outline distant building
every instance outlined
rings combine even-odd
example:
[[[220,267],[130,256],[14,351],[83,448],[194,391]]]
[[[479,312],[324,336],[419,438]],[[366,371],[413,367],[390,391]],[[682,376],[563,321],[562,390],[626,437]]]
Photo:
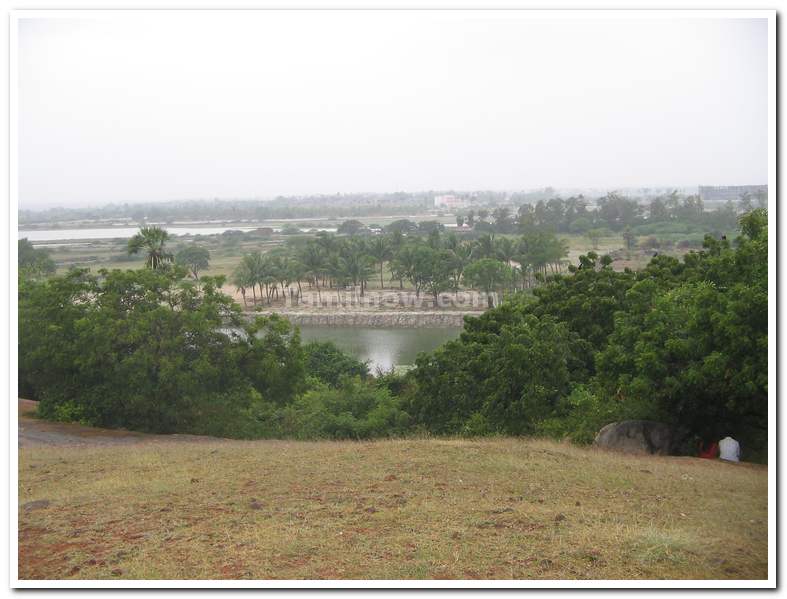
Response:
[[[739,186],[699,186],[699,193],[700,199],[704,202],[726,202],[731,199],[734,202],[740,201],[741,197],[745,194],[749,194],[752,200],[760,198],[767,198],[768,192],[768,185],[741,185]]]
[[[434,207],[437,208],[458,209],[467,207],[468,203],[465,199],[452,195],[442,195],[434,197]]]

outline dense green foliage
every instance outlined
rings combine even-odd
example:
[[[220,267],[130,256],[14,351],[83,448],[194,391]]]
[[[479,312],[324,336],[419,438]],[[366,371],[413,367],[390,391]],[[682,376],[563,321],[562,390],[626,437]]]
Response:
[[[160,267],[155,269],[102,271],[97,277],[81,269],[44,280],[21,278],[19,302],[19,394],[40,400],[39,414],[44,418],[79,421],[91,425],[164,433],[180,432],[239,437],[364,438],[403,432],[408,419],[387,387],[370,380],[367,365],[341,352],[332,343],[301,344],[299,334],[287,321],[274,315],[247,323],[232,300],[220,292],[221,277],[202,277],[199,287],[187,277],[184,267]]]
[[[18,241],[18,265],[19,271],[23,276],[35,278],[48,275],[55,272],[56,268],[54,261],[49,257],[49,252],[44,249],[37,249],[33,245],[26,237]]]
[[[40,413],[45,417],[80,421],[97,425],[160,432],[192,432],[237,435],[236,426],[243,428],[243,414],[264,399],[284,404],[304,389],[303,357],[298,337],[287,321],[274,317],[247,324],[240,318],[238,309],[230,299],[217,290],[221,280],[204,277],[199,291],[177,268],[103,272],[98,277],[81,270],[40,282],[23,280],[20,289],[19,316],[19,385],[40,401]],[[228,334],[223,327],[232,327],[243,334]]]
[[[419,359],[417,368],[412,374],[418,386],[408,397],[408,410],[419,424],[436,433],[493,432],[512,434],[540,432],[589,441],[591,432],[614,419],[649,418],[666,422],[698,435],[734,434],[756,450],[765,447],[767,423],[767,355],[768,333],[767,300],[767,214],[759,209],[741,218],[742,235],[733,247],[725,240],[706,239],[704,251],[687,254],[682,262],[670,257],[656,256],[643,272],[613,272],[607,260],[588,254],[571,275],[555,275],[533,293],[533,301],[513,300],[468,322],[460,338]]]
[[[350,377],[359,377],[365,380],[369,375],[368,364],[360,361],[343,352],[332,342],[314,342],[306,343],[303,347],[306,360],[305,365],[308,376],[314,377],[326,384],[333,387],[339,386],[343,378]]]
[[[754,458],[767,446],[768,250],[767,213],[759,208],[739,218],[741,235],[733,242],[707,236],[701,250],[682,257],[656,256],[639,272],[612,270],[610,257],[589,253],[566,273],[542,267],[566,249],[548,234],[536,232],[518,238],[483,236],[469,244],[434,228],[425,236],[396,235],[366,239],[325,235],[275,251],[246,255],[235,282],[267,298],[302,280],[313,287],[359,284],[383,272],[381,264],[390,260],[390,273],[431,294],[456,289],[461,280],[486,290],[512,290],[504,302],[478,317],[468,318],[462,335],[431,354],[421,354],[409,374],[370,376],[367,366],[326,343],[301,344],[298,331],[278,317],[243,320],[239,307],[220,292],[221,278],[203,277],[198,286],[183,266],[168,264],[163,241],[155,235],[139,246],[160,257],[141,270],[88,272],[75,269],[64,276],[45,278],[21,273],[19,299],[19,392],[39,400],[43,417],[160,432],[194,432],[237,437],[366,438],[422,432],[437,434],[545,434],[588,443],[600,427],[619,418],[657,419],[696,435],[735,435]],[[526,268],[541,283],[531,288],[514,263]]]

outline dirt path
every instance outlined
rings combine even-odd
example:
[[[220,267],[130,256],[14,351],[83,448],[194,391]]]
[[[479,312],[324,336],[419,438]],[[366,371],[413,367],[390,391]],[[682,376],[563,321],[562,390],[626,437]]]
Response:
[[[169,435],[157,435],[121,430],[94,428],[72,423],[63,423],[44,421],[34,417],[38,402],[19,398],[19,432],[18,443],[19,447],[49,446],[107,446],[149,443],[196,441],[220,441],[220,439],[203,436],[177,434]]]

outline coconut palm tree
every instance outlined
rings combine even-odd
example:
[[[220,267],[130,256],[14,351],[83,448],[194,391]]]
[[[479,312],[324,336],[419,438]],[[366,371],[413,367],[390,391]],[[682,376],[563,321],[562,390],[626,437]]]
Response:
[[[232,273],[231,282],[240,292],[243,298],[244,303],[244,307],[247,307],[246,292],[247,288],[251,286],[254,290],[254,279],[252,274],[246,261],[242,261]]]
[[[309,281],[314,283],[317,289],[318,299],[321,303],[320,279],[326,272],[326,263],[327,265],[326,255],[322,247],[317,242],[309,242],[301,251],[299,257],[299,261],[302,265],[304,270],[304,275]]]
[[[128,242],[128,253],[131,255],[136,254],[143,250],[147,253],[145,264],[148,268],[157,269],[173,260],[172,254],[166,251],[165,244],[169,237],[168,231],[155,226],[148,227],[143,225],[137,233]]]
[[[494,234],[487,234],[480,237],[476,240],[473,252],[473,258],[476,259],[493,258],[496,253]]]
[[[248,275],[248,281],[249,285],[252,289],[254,301],[256,305],[256,286],[259,285],[260,289],[260,295],[262,295],[262,288],[263,284],[262,280],[265,275],[265,268],[264,259],[260,251],[256,251],[249,254],[244,255],[242,259],[242,263]]]
[[[384,236],[377,236],[368,244],[368,252],[376,261],[379,265],[380,279],[380,288],[384,289],[383,268],[384,262],[388,260],[392,257],[392,250],[389,242]]]
[[[366,283],[370,277],[374,274],[374,264],[373,260],[366,252],[366,247],[362,240],[358,240],[343,247],[339,257],[339,261],[340,269],[344,279],[352,282],[354,286],[360,285],[360,294],[363,298]]]
[[[518,244],[514,239],[506,237],[501,237],[496,240],[495,247],[496,255],[507,264],[510,264],[514,257],[518,252]]]

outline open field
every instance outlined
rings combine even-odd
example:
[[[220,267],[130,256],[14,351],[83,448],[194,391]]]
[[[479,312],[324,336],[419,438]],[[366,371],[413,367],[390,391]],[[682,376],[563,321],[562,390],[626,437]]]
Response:
[[[29,443],[19,449],[19,577],[23,579],[465,579],[759,579],[767,577],[767,469],[761,466],[735,465],[696,459],[628,456],[529,439],[441,440],[437,439],[348,442],[229,441],[214,439],[177,440],[135,434],[131,442],[95,442],[73,425],[55,425],[67,438],[52,445]],[[20,424],[30,429],[46,425],[27,417]]]

